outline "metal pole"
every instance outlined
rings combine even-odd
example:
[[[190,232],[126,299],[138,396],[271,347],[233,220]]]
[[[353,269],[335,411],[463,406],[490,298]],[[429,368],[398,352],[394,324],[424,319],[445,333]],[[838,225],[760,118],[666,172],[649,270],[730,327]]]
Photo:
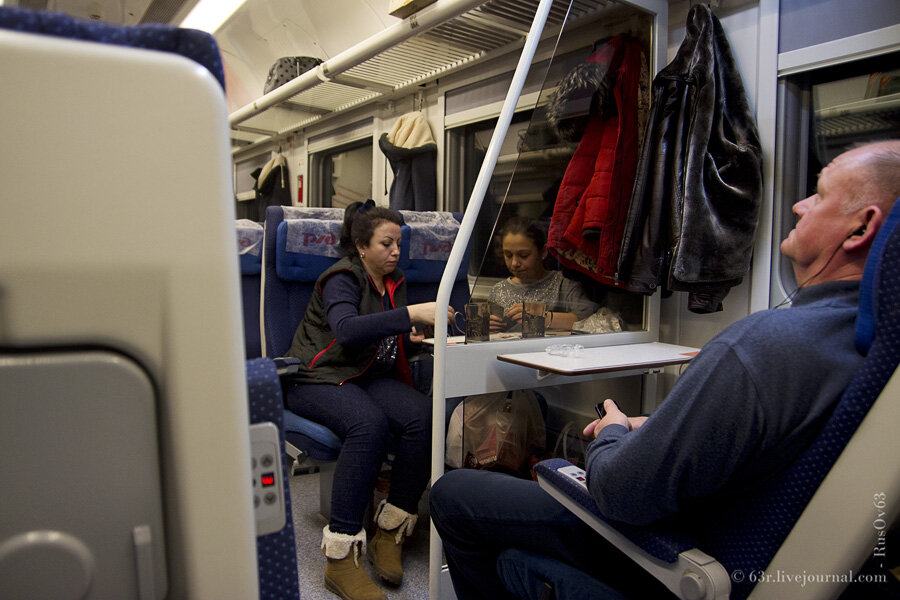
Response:
[[[471,195],[452,249],[442,276],[437,296],[437,312],[435,324],[433,397],[433,419],[431,481],[432,485],[444,472],[445,412],[445,357],[447,341],[447,308],[453,284],[471,235],[504,140],[551,7],[554,0],[541,0],[536,12],[496,126]],[[430,569],[429,597],[433,600],[440,599],[440,576],[442,564],[442,544],[432,524],[431,529],[429,565]],[[464,307],[453,307],[459,310]]]

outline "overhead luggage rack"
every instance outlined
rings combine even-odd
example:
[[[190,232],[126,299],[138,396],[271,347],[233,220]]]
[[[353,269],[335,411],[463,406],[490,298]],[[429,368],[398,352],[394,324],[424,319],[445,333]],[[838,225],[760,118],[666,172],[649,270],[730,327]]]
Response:
[[[518,49],[523,44],[538,5],[538,0],[443,0],[430,6],[322,63],[316,67],[232,113],[229,118],[235,138],[251,144],[233,147],[233,154],[246,152],[335,114],[380,99],[387,100],[414,93],[417,86],[482,60]],[[574,0],[569,22],[585,17],[607,6],[613,0]],[[547,22],[557,26],[565,19],[568,3],[561,0],[554,3]]]
[[[817,110],[815,114],[816,118],[816,134],[823,137],[843,137],[864,134],[873,134],[888,133],[896,130],[900,119],[900,93],[887,96],[866,99],[848,103],[826,109]]]

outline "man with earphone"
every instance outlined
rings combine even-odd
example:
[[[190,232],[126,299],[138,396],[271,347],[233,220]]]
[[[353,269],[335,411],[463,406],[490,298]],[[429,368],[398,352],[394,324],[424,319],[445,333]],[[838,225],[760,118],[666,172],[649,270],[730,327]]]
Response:
[[[799,218],[795,227],[781,245],[782,254],[791,260],[798,284],[800,289],[825,281],[860,279],[872,240],[896,197],[891,198],[890,184],[879,184],[881,178],[899,177],[896,173],[878,168],[881,155],[877,149],[890,148],[890,142],[860,147],[841,154],[822,170],[819,176],[816,193],[794,205],[792,210]]]
[[[859,284],[874,237],[900,194],[900,139],[864,145],[839,155],[821,171],[815,193],[792,207],[798,222],[781,245],[781,252],[791,260],[798,285],[791,308],[761,311],[736,322],[708,342],[688,366],[661,406],[648,418],[625,416],[611,399],[604,400],[605,415],[585,426],[584,435],[593,439],[587,450],[586,467],[588,488],[603,514],[613,520],[639,525],[673,517],[684,523],[710,516],[791,463],[813,441],[863,358],[854,347],[854,329],[858,308]],[[516,548],[553,557],[588,573],[610,586],[609,596],[668,598],[671,594],[534,483],[491,472],[460,469],[446,474],[433,485],[430,497],[432,519],[442,540],[458,600],[510,597],[496,573],[496,556],[505,549]]]

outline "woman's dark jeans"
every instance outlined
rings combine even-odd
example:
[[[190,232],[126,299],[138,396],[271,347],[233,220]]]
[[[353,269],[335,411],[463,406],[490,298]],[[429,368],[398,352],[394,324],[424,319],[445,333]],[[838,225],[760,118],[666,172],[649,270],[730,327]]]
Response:
[[[341,385],[318,385],[296,384],[287,391],[286,405],[293,413],[330,428],[343,442],[335,469],[332,492],[330,528],[332,532],[355,535],[363,528],[363,518],[383,462],[388,452],[390,439],[394,436],[398,441],[389,448],[394,455],[388,502],[412,514],[416,514],[419,499],[424,491],[430,475],[431,399],[400,381],[387,378],[375,378]]]

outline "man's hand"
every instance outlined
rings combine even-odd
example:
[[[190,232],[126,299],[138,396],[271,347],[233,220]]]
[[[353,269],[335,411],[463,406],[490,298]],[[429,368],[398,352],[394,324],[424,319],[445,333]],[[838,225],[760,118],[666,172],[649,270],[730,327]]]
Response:
[[[639,428],[649,418],[645,416],[639,416],[637,417],[628,417],[629,425],[629,430],[633,430]]]
[[[630,431],[639,428],[646,421],[647,417],[629,417],[619,410],[615,402],[611,399],[605,399],[603,405],[606,415],[601,419],[597,419],[588,424],[582,432],[586,437],[593,436],[595,440],[601,429],[609,425],[616,424],[622,425]]]

